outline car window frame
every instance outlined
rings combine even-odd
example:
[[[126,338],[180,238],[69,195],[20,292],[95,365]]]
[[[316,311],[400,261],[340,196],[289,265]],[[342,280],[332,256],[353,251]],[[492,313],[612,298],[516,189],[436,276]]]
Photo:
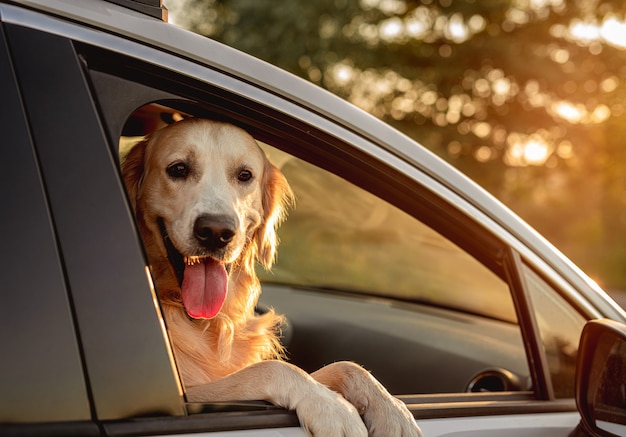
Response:
[[[207,87],[200,92],[205,95],[196,99],[204,101],[209,100],[206,95],[212,93],[213,98],[220,98],[224,104],[218,107],[214,101],[206,116],[223,116],[232,122],[242,125],[258,138],[330,171],[338,172],[337,162],[345,162],[347,153],[354,153],[355,142],[365,143],[371,150],[377,147],[368,140],[360,137],[356,141],[354,132],[344,131],[345,136],[352,137],[353,142],[337,135],[337,130],[346,129],[335,125],[331,130],[336,134],[332,135],[310,122],[303,122],[304,117],[295,118],[285,110],[280,111],[270,105],[263,105],[239,89],[236,93],[231,89],[220,87],[215,78],[201,81]],[[438,186],[436,181],[428,180],[428,175],[418,174],[418,184],[405,175],[408,173],[416,173],[415,169],[406,165],[402,160],[382,152],[386,158],[395,159],[396,168],[389,169],[390,165],[381,163],[381,157],[364,153],[356,159],[359,167],[368,166],[370,170],[380,172],[382,166],[392,173],[386,174],[391,179],[406,178],[405,186],[415,186],[431,188],[433,192],[396,192],[396,197],[390,201],[396,205],[405,203],[403,209],[408,212],[406,205],[415,201],[418,194],[420,201],[429,202],[429,209],[441,212],[432,216],[445,217],[450,221],[438,222],[437,230],[447,236],[458,227],[464,228],[470,225],[484,227],[474,217],[470,217],[466,214],[450,214],[449,211],[463,211],[461,199],[449,200],[454,194],[444,187]],[[502,268],[508,283],[513,285],[513,293],[517,295],[518,316],[525,320],[523,324],[523,336],[530,362],[541,365],[545,364],[545,357],[541,348],[536,346],[536,327],[529,304],[528,299],[524,294],[525,287],[515,266],[519,259],[519,254],[512,248],[493,236],[491,232],[483,228],[483,233],[464,233],[456,230],[453,241],[465,249],[469,246],[474,247],[473,254],[484,254],[487,246],[492,250],[491,265],[497,264]],[[157,93],[145,103],[152,101],[172,105],[179,108],[185,108],[186,104],[180,102],[190,98],[188,90],[194,88],[188,83],[197,81],[197,78],[164,69],[162,73],[157,75],[160,84]],[[536,386],[541,388],[535,392],[534,399],[545,400],[554,400],[549,375],[542,367],[532,374]],[[302,143],[302,135],[306,135],[310,139],[314,137],[317,142],[327,144],[327,149],[318,145],[318,150],[326,151],[315,157],[293,147],[292,143]],[[375,193],[384,191],[378,178],[375,185],[371,179],[369,184],[355,177],[352,181],[358,185]],[[141,76],[141,83],[145,84],[151,82],[145,71],[138,75],[140,68],[134,73],[127,74],[126,80]],[[168,75],[173,92],[164,91],[165,86],[163,80]],[[122,124],[121,119],[109,120],[109,125],[119,128]],[[262,123],[261,119],[283,124],[282,128]],[[115,131],[108,131],[114,148],[117,144]],[[276,142],[276,137],[278,130],[284,140]],[[112,100],[112,96],[102,93],[101,97]],[[126,114],[130,115],[130,110],[138,107],[129,107]],[[283,126],[287,125],[295,130],[290,131]],[[272,94],[272,99],[275,104],[277,96]],[[440,199],[445,196],[449,198],[445,202]],[[220,72],[213,72],[219,79]],[[173,78],[179,74],[182,80]],[[166,100],[158,100],[160,94]],[[347,174],[341,170],[342,178]],[[467,209],[471,209],[471,205],[464,205]],[[248,85],[240,82],[239,87]],[[521,307],[529,310],[520,312]],[[488,239],[478,238],[480,234]],[[227,77],[227,81],[232,81],[232,77]],[[513,280],[518,280],[520,284],[515,284]],[[320,114],[309,114],[314,117]],[[189,105],[195,104],[189,100]],[[481,248],[477,253],[476,247]],[[91,64],[87,58],[87,65]],[[346,179],[350,180],[350,173]]]
[[[243,119],[249,122],[244,126],[259,138],[265,141],[267,140],[275,145],[276,145],[275,139],[266,138],[267,135],[264,130],[267,129],[267,125],[261,128],[253,126],[253,123],[259,123],[258,119],[248,116],[245,117],[240,115],[244,112],[242,111],[235,111],[229,107],[230,111],[224,108],[228,105],[224,105],[222,108],[222,115],[226,114],[230,115],[229,119],[238,118],[233,122],[241,122]],[[531,320],[526,327],[524,339],[533,339],[524,341],[527,346],[527,352],[534,354],[531,359],[534,364],[536,362],[541,363],[545,362],[545,357],[541,355],[541,349],[533,346],[536,337],[535,335],[536,329],[535,325]],[[508,272],[506,278],[508,283],[512,284],[512,278],[520,277],[518,273],[508,274],[512,271],[517,273],[517,270],[511,267],[515,263],[510,261],[510,257],[519,257],[516,252],[512,251],[507,252],[505,248],[509,247],[502,244],[493,252],[502,257],[499,260],[500,264],[508,266],[504,269]],[[338,163],[343,157],[332,159],[318,157],[318,163],[310,159],[310,156],[302,155],[302,151],[294,150],[292,146],[290,148],[290,142],[289,138],[296,138],[297,134],[285,135],[285,130],[281,130],[281,134],[289,139],[284,141],[284,144],[278,145],[283,147],[283,149],[296,155],[300,152],[301,157],[317,164],[331,171],[333,170],[332,166],[324,165],[329,162]],[[146,102],[153,101],[160,95],[168,98],[164,100],[158,100],[158,103],[168,104],[168,100],[176,107],[177,102],[179,108],[184,108],[186,105],[176,101],[179,99],[181,100],[189,97],[184,97],[185,92],[179,93],[169,93],[164,91],[165,86],[161,83],[160,89]],[[543,388],[534,395],[538,399],[554,399],[550,392],[549,386],[550,388],[549,374],[548,374],[541,370],[539,372],[534,374],[533,377],[536,381],[541,381],[541,384],[534,383],[539,386]],[[109,126],[116,126],[109,134],[114,145],[117,144],[116,137],[119,136],[115,129],[121,131],[122,121],[118,118],[120,117],[109,114]],[[443,213],[451,206],[448,204],[442,205],[437,202],[432,201],[433,197],[426,195],[422,197],[425,200],[430,200],[430,209],[435,208],[439,211],[441,211],[441,214],[436,214],[438,218],[444,217],[451,217],[450,215]],[[484,240],[477,239],[477,233],[471,233],[471,239],[463,244],[466,248],[468,244],[472,244],[479,246],[483,251],[485,247]],[[105,79],[105,76],[96,77],[103,74],[102,72],[92,72],[92,79],[95,79],[96,83],[101,81],[114,80],[112,75]],[[115,100],[119,107],[119,100],[109,94],[101,93],[101,98],[112,100]],[[518,312],[518,316],[525,318],[527,318],[529,313],[527,310],[523,312]],[[415,202],[415,192],[411,191],[410,194],[406,194],[411,200],[411,202]],[[138,108],[130,105],[126,110],[126,114],[130,115],[131,111]],[[516,307],[517,309],[521,305],[526,305],[527,300],[520,300]],[[359,187],[370,188],[372,192],[372,186],[368,186],[360,181]],[[149,82],[144,74],[147,72],[143,72],[142,77],[143,83]],[[364,158],[358,162],[361,166],[365,163],[367,158]],[[467,233],[457,232],[458,237],[468,235]],[[525,288],[520,283],[516,290],[522,290]],[[309,136],[311,136],[312,127],[308,123],[309,132]],[[450,227],[455,228],[459,225],[457,223],[453,223]],[[398,173],[393,173],[396,181],[398,177]],[[251,111],[258,115],[262,111]],[[366,163],[374,168],[376,164]],[[108,112],[108,109],[103,109],[104,114]],[[454,238],[455,243],[459,241],[459,238]],[[163,80],[163,75],[159,75],[159,79]],[[337,139],[334,139],[334,142],[343,142]],[[465,218],[464,214],[456,217],[459,217]],[[94,86],[96,89],[100,86],[96,84]],[[212,83],[210,87],[214,87],[216,85]],[[217,108],[211,108],[217,112]],[[325,137],[323,140],[329,141]],[[103,106],[107,107],[106,102]],[[110,102],[109,107],[113,106]],[[381,188],[379,184],[377,188]],[[407,185],[411,183],[408,181]],[[440,226],[438,230],[442,229]],[[122,119],[126,118],[125,115]],[[491,235],[489,232],[487,235]],[[101,59],[101,57],[96,57]],[[89,64],[88,59],[87,62]]]

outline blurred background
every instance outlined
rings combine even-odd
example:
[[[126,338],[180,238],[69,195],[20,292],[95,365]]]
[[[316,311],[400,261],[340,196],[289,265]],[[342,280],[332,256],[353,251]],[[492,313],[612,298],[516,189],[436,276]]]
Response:
[[[595,0],[256,0],[164,0],[173,23],[256,56],[319,85],[393,125],[474,179],[543,234],[604,288],[623,302],[626,280],[626,2]]]

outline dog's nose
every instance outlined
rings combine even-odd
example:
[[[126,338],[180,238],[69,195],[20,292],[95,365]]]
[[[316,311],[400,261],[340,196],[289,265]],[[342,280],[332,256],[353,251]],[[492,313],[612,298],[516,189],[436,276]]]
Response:
[[[201,215],[196,220],[194,226],[194,236],[203,246],[209,249],[219,249],[224,247],[231,242],[235,235],[236,224],[231,217],[223,215]]]

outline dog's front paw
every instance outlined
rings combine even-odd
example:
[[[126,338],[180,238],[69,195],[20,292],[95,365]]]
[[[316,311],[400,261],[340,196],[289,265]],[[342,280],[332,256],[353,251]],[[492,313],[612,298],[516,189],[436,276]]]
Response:
[[[368,437],[368,432],[364,423],[355,407],[345,399],[341,395],[323,387],[319,386],[314,395],[303,398],[296,406],[296,412],[303,428],[310,436],[319,437]]]
[[[377,396],[370,400],[363,413],[363,420],[367,426],[370,437],[422,437],[422,433],[414,418],[404,403],[398,399],[392,396],[385,390],[380,392]]]
[[[422,434],[412,415],[404,403],[390,394],[373,376],[362,367],[354,363],[345,361],[334,363],[324,367],[312,375],[315,379],[330,388],[342,394],[357,410],[361,414],[368,429],[370,437],[421,437]]]

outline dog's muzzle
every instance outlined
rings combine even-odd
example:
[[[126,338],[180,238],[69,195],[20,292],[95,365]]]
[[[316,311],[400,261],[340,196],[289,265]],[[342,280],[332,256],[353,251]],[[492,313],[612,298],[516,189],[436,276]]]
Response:
[[[215,225],[215,223],[224,224],[225,222],[219,220],[221,216],[200,216],[196,221],[194,228],[194,234],[199,242],[206,248],[210,250],[214,250],[223,248],[231,242],[235,234],[230,228],[223,226],[215,226],[211,229],[207,229],[211,224]],[[186,266],[185,257],[176,249],[169,236],[163,219],[159,217],[157,221],[163,242],[167,252],[168,259],[175,273],[179,286],[181,286],[184,278],[184,271]],[[218,220],[205,220],[204,217],[218,217]],[[231,265],[225,264],[226,271],[230,273]]]

